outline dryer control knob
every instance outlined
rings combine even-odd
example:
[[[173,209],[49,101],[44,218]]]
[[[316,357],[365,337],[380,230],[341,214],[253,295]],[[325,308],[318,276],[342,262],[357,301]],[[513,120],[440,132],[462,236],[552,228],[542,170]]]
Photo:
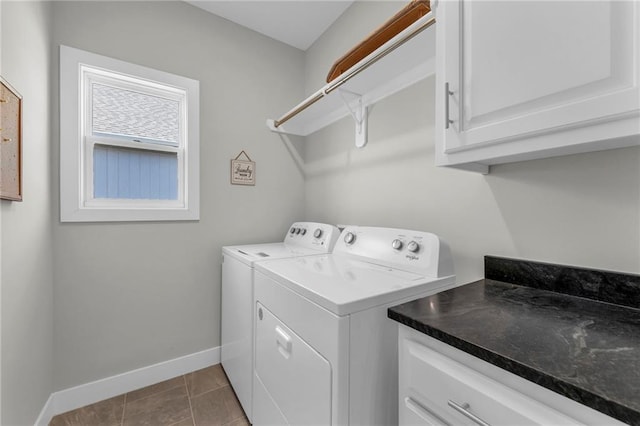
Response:
[[[322,235],[323,234],[322,229],[318,228],[314,231],[313,237],[314,236],[316,238],[320,238]]]
[[[412,241],[408,243],[407,248],[409,251],[415,253],[419,251],[420,247],[418,243],[414,241]]]
[[[301,232],[301,228],[296,228],[296,234],[300,234]]]
[[[347,232],[344,237],[344,242],[348,245],[349,245],[353,244],[356,238],[355,234],[354,234],[351,232]]]
[[[402,241],[398,239],[394,239],[392,242],[392,248],[395,250],[399,250],[401,249],[403,245]]]
[[[296,230],[295,226],[294,228],[293,226],[290,230],[290,234],[294,234]]]
[[[301,234],[304,235],[306,234],[306,229],[302,228],[304,229],[301,229]]]

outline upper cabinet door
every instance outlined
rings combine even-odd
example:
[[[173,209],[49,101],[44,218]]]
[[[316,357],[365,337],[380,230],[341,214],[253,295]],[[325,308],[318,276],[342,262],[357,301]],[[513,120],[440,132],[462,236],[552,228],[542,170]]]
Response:
[[[439,2],[436,9],[437,29],[437,160],[440,165],[479,163],[484,165],[637,144],[640,131],[639,13],[640,3],[633,1],[504,1],[450,0]],[[625,140],[610,141],[623,136]]]

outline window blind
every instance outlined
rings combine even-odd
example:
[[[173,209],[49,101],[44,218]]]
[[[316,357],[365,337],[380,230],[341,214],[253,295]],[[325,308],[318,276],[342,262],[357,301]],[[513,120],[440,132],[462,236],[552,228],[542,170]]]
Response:
[[[122,137],[144,140],[148,142],[178,146],[180,138],[180,105],[178,101],[122,88],[96,83],[92,83],[92,125],[94,135],[100,135]]]

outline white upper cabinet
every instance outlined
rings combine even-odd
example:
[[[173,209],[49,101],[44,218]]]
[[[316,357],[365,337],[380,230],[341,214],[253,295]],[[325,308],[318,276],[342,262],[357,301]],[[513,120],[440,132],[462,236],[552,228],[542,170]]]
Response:
[[[453,166],[484,172],[493,164],[629,146],[640,144],[640,1],[511,1],[447,0],[436,5],[436,161],[438,165]]]

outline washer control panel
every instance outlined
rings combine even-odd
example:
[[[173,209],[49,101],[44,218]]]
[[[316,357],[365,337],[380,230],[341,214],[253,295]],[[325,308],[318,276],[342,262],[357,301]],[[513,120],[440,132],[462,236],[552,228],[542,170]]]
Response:
[[[284,243],[294,245],[317,249],[323,252],[331,252],[340,233],[339,229],[333,225],[313,222],[297,222],[292,224],[285,236]]]

